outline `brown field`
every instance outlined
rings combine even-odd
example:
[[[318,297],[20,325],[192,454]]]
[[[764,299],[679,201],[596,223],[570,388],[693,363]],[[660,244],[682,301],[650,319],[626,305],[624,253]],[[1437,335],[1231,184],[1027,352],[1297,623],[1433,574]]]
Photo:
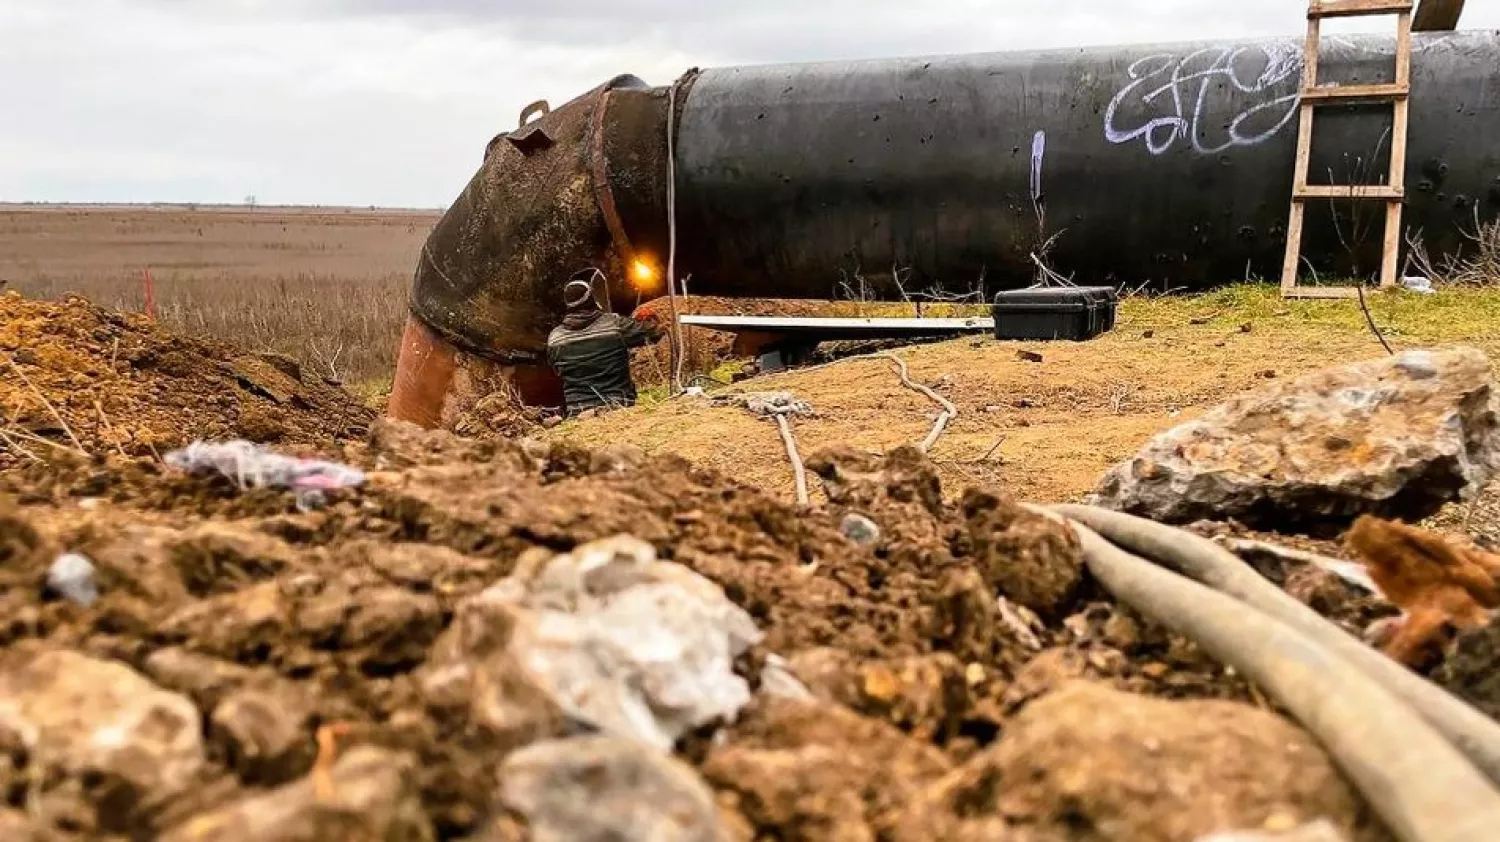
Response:
[[[140,312],[145,308],[144,271],[152,272],[157,316],[167,329],[227,341],[250,350],[281,352],[346,385],[371,404],[380,403],[388,389],[412,274],[422,244],[442,214],[439,210],[159,205],[142,206],[0,205],[0,289],[15,289],[31,298],[57,299],[73,292],[107,308]],[[688,309],[697,312],[866,314],[854,301],[830,307],[813,302],[753,302],[695,297]],[[687,376],[710,372],[724,359],[729,337],[689,328],[685,336]],[[669,377],[664,347],[642,353],[636,371],[643,386],[661,386]]]
[[[416,255],[440,212],[333,208],[0,206],[0,279],[29,297],[57,298],[73,291],[104,307],[142,310],[144,270],[152,271],[159,319],[168,329],[227,341],[248,350],[287,353],[320,377],[344,383],[369,405],[380,406],[388,387]],[[1342,302],[1282,302],[1272,287],[1245,284],[1203,296],[1131,299],[1124,304],[1118,331],[1093,343],[1047,347],[1045,365],[1019,362],[1008,344],[963,340],[904,351],[917,378],[948,384],[964,411],[933,456],[955,490],[974,482],[1000,483],[1032,499],[1070,499],[1086,491],[1103,471],[1153,434],[1264,378],[1265,371],[1284,378],[1327,363],[1381,352],[1357,308]],[[640,354],[635,368],[643,405],[593,421],[567,424],[547,435],[591,445],[630,440],[652,452],[675,452],[785,495],[791,480],[774,428],[730,408],[665,399],[668,367],[665,343]],[[798,426],[808,448],[839,441],[882,449],[919,438],[931,422],[932,406],[900,388],[883,361],[753,380],[748,389],[791,388],[818,408],[819,416]],[[1500,296],[1493,287],[1453,283],[1444,295],[1378,294],[1370,301],[1374,317],[1397,347],[1462,342],[1500,350]],[[867,314],[859,302],[754,302],[695,297],[684,307],[690,311]],[[689,329],[685,376],[715,371],[727,358],[727,336]],[[893,315],[902,305],[873,304],[883,314]],[[714,372],[726,380],[732,365]]]
[[[1500,275],[1443,284],[1439,295],[1377,291],[1367,301],[1283,301],[1275,286],[1243,283],[1198,296],[1127,296],[1115,331],[1088,342],[1003,342],[977,336],[894,350],[915,377],[960,410],[926,458],[841,456],[843,481],[813,489],[812,506],[792,505],[792,473],[777,427],[715,397],[751,390],[789,389],[814,409],[791,424],[804,455],[837,443],[875,452],[918,441],[934,423],[934,403],[901,385],[885,360],[858,357],[668,397],[660,347],[641,355],[641,405],[545,428],[528,416],[509,433],[486,421],[474,439],[383,423],[332,380],[382,391],[405,301],[406,276],[433,216],[396,211],[22,209],[0,215],[0,277],[27,294],[83,293],[105,306],[140,309],[142,271],[156,275],[163,324],[70,298],[60,304],[0,293],[0,716],[9,739],[0,767],[0,839],[223,840],[250,826],[258,837],[455,840],[570,838],[574,822],[641,828],[619,838],[655,838],[640,799],[664,791],[675,835],[727,839],[1207,840],[1209,833],[1327,819],[1348,842],[1388,840],[1374,806],[1401,787],[1346,777],[1324,746],[1355,744],[1451,765],[1432,779],[1475,785],[1458,803],[1488,804],[1490,784],[1434,731],[1431,748],[1409,744],[1424,722],[1411,708],[1373,693],[1317,708],[1345,690],[1299,685],[1311,657],[1325,677],[1364,669],[1229,598],[1202,616],[1259,616],[1266,630],[1233,646],[1177,612],[1166,588],[1133,594],[1087,564],[1075,532],[1016,503],[1075,500],[1157,431],[1192,418],[1233,393],[1325,366],[1411,348],[1463,344],[1500,354]],[[1401,610],[1314,566],[1272,559],[1254,569],[1330,621],[1323,634],[1353,643]],[[1424,674],[1492,717],[1500,711],[1500,621],[1463,633]],[[361,471],[317,474],[336,489],[252,487],[288,470],[240,452],[214,476],[189,476],[190,442],[268,442],[281,454],[324,455]],[[1430,520],[1448,535],[1500,546],[1500,488]],[[1346,545],[1204,521],[1198,533],[1263,539],[1352,560]],[[1398,737],[1384,746],[1325,730],[1369,713]],[[575,820],[569,798],[531,799],[557,781],[585,787],[596,812]],[[697,299],[691,307],[769,312],[821,305]],[[692,701],[735,679],[745,695],[712,711]],[[688,370],[711,363],[724,342],[701,333]],[[499,399],[487,403],[502,421],[520,415]],[[653,641],[645,656],[607,641]],[[579,769],[603,770],[598,798]],[[231,340],[184,339],[169,327]]]
[[[217,338],[254,350],[287,353],[367,395],[380,392],[391,369],[417,253],[441,212],[417,210],[195,206],[86,206],[0,205],[0,281],[30,297],[55,298],[74,292],[106,307],[135,311],[144,309],[144,271],[153,275],[158,316],[169,329]]]

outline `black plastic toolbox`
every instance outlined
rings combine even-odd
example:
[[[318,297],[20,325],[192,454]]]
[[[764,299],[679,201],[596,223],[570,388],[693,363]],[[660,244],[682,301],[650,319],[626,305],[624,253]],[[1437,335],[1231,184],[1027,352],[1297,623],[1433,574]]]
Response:
[[[1118,298],[1114,287],[1036,287],[998,292],[993,302],[994,336],[1002,340],[1086,340],[1113,329],[1115,323]]]

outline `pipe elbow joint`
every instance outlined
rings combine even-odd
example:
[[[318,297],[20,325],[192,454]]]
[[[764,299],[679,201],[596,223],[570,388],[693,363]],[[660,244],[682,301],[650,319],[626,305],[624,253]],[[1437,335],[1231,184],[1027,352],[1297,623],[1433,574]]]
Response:
[[[533,369],[527,403],[544,402],[556,392],[537,371],[545,368],[545,338],[563,316],[562,286],[579,269],[598,268],[608,281],[597,293],[609,309],[625,312],[639,300],[666,291],[658,255],[664,255],[666,92],[623,74],[554,110],[539,102],[527,107],[517,130],[496,136],[486,147],[483,163],[423,243],[411,290],[410,318],[402,343],[389,414],[433,427],[451,402],[455,373],[478,368]],[[641,288],[643,275],[663,285],[661,291]],[[649,265],[653,272],[631,271],[639,262]],[[643,220],[627,231],[622,219]]]

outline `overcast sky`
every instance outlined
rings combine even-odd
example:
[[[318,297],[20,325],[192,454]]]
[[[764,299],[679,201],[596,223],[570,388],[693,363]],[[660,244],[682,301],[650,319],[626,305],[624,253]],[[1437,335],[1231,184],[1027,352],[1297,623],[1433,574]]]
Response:
[[[623,71],[665,85],[691,66],[913,55],[1191,39],[1295,35],[1301,31],[1306,0],[734,0],[88,0],[0,0],[0,201],[237,202],[252,194],[261,202],[446,207],[472,173],[488,139],[513,125],[522,105],[540,97],[558,104]],[[1500,27],[1500,2],[1469,3],[1465,27]]]

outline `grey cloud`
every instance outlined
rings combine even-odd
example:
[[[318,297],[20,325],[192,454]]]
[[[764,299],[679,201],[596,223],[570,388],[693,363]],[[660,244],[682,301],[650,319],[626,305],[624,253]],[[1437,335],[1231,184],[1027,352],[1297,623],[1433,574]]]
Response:
[[[550,2],[455,0],[316,0],[301,9],[323,15],[377,16],[405,19],[419,26],[467,25],[493,28],[525,42],[595,45],[602,49],[625,44],[667,45],[703,57],[706,63],[751,63],[932,54],[1011,49],[1028,46],[1055,47],[1207,37],[1256,36],[1299,32],[1302,24],[1275,0],[1254,0],[1204,14],[1205,0],[1057,0],[1039,5],[1011,0],[949,0],[943,4],[870,0],[766,0],[728,4],[695,0],[554,0]]]
[[[707,0],[497,0],[17,0],[0,0],[0,100],[7,104],[6,132],[0,133],[0,200],[234,201],[253,193],[264,202],[443,205],[466,183],[486,142],[534,98],[563,102],[616,73],[629,72],[660,85],[689,67],[1298,34],[1303,0],[1063,0],[933,0],[746,0],[729,4]],[[1500,3],[1471,4],[1469,26],[1500,26]]]

